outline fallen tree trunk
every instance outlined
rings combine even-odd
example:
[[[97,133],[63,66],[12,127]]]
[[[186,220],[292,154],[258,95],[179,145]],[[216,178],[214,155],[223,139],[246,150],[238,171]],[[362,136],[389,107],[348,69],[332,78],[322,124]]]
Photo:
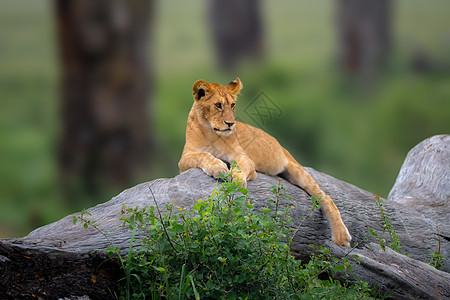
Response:
[[[129,246],[131,233],[119,219],[123,205],[144,207],[153,205],[154,201],[149,186],[161,208],[169,203],[186,208],[192,207],[198,199],[210,196],[216,184],[215,180],[198,169],[192,169],[173,178],[159,179],[130,188],[109,201],[88,210],[101,231],[108,233],[108,240],[94,227],[84,228],[80,224],[74,225],[71,215],[49,225],[36,229],[24,238],[0,240],[0,275],[2,282],[0,289],[0,298],[39,297],[54,299],[63,297],[88,295],[92,299],[113,298],[116,282],[121,277],[120,266],[94,250],[104,249],[111,243],[121,249],[122,254],[126,254]],[[301,189],[284,180],[281,182],[293,199],[281,201],[282,206],[294,206],[291,215],[297,233],[294,238],[292,252],[301,259],[307,259],[311,253],[310,244],[327,244],[337,257],[359,255],[362,264],[354,265],[354,271],[350,278],[354,280],[360,279],[377,285],[377,290],[385,294],[395,288],[392,298],[419,297],[430,299],[450,298],[450,261],[444,261],[441,269],[447,272],[439,271],[421,261],[430,261],[430,254],[440,249],[441,256],[447,257],[450,250],[450,230],[446,211],[423,210],[423,205],[416,206],[414,202],[382,200],[384,210],[403,244],[402,251],[409,254],[410,258],[389,250],[385,252],[379,249],[377,238],[370,236],[369,229],[379,231],[379,238],[390,239],[388,233],[383,233],[381,214],[373,194],[312,169],[307,169],[325,191],[334,199],[353,238],[352,243],[358,247],[352,250],[337,247],[330,243],[330,230],[322,211],[312,211],[313,220],[304,217],[309,213],[311,205],[310,197]],[[418,164],[414,172],[430,170],[430,165],[437,161],[442,165],[441,157],[450,157],[450,136],[438,136],[418,144],[424,151],[409,152],[418,157],[431,153],[439,159],[428,159],[422,170]],[[248,183],[249,194],[256,202],[256,209],[267,205],[267,199],[274,198],[269,189],[278,182],[278,177],[259,174],[257,180]],[[449,203],[448,164],[444,174],[434,180],[447,180],[447,183],[433,185],[447,190],[433,193],[444,198],[435,201]],[[422,176],[429,176],[429,172],[422,172]],[[435,229],[439,224],[439,234]]]
[[[358,257],[359,263],[349,259],[349,261],[353,268],[353,273],[350,277],[350,281],[364,280],[377,288],[375,289],[383,295],[392,295],[388,298],[397,299],[446,299],[450,298],[450,274],[436,269],[430,265],[398,253],[388,248],[384,250],[377,244],[372,243],[364,245],[361,249],[355,249],[349,253],[347,249],[341,248],[332,243],[326,242],[327,247],[331,249],[332,256],[340,258],[347,257]],[[337,274],[338,279],[349,279],[343,274]]]

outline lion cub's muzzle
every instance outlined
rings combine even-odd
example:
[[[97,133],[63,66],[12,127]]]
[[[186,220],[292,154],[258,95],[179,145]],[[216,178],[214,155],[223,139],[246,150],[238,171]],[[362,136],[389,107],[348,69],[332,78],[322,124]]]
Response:
[[[235,124],[235,122],[230,122],[224,121],[226,127],[222,128],[214,128],[214,129],[217,134],[227,136],[231,134]]]

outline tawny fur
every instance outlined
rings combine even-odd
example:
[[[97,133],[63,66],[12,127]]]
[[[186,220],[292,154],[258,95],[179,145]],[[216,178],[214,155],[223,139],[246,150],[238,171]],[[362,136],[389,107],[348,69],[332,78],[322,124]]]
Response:
[[[323,192],[315,181],[305,169],[293,158],[291,154],[278,143],[276,139],[261,130],[247,124],[235,121],[235,105],[238,94],[242,87],[242,82],[238,79],[225,86],[215,83],[211,83],[201,80],[195,82],[193,88],[194,102],[188,117],[186,132],[186,143],[179,164],[180,171],[182,172],[191,168],[200,168],[207,174],[216,178],[221,174],[225,174],[229,172],[226,162],[230,163],[236,161],[242,172],[233,172],[233,179],[240,181],[245,187],[248,180],[254,180],[257,176],[257,171],[272,175],[283,174],[290,182],[299,186],[312,196],[320,199],[320,204],[330,224],[333,242],[341,246],[349,246],[351,237],[341,218],[339,211],[330,197]]]

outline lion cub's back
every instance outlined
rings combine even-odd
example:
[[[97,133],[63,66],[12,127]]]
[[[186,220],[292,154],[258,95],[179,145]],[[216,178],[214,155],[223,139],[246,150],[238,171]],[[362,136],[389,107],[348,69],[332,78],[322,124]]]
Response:
[[[237,122],[236,127],[236,132],[239,143],[249,157],[254,161],[257,171],[273,175],[281,173],[287,164],[287,160],[283,151],[283,149],[277,140],[262,130],[241,122]]]

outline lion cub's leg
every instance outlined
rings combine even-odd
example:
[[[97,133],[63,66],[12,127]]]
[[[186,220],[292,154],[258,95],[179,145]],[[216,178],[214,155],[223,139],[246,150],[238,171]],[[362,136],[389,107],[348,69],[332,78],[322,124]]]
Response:
[[[289,159],[289,161],[283,174],[291,182],[299,186],[303,189],[310,195],[315,197],[319,200],[320,204],[331,227],[332,239],[334,243],[340,246],[348,246],[349,248],[351,237],[345,225],[342,220],[338,209],[331,198],[322,191],[319,186],[309,173],[298,163]]]
[[[184,151],[179,162],[180,173],[192,168],[200,168],[207,174],[214,177],[214,178],[218,178],[220,174],[228,174],[229,170],[226,164],[222,160],[218,159],[211,154],[207,152],[190,152]]]
[[[233,181],[239,180],[238,181],[245,187],[247,187],[247,180],[252,180],[256,179],[257,175],[255,168],[255,164],[249,157],[245,155],[241,155],[236,159],[237,163],[237,167],[238,166],[240,170],[233,169]]]

